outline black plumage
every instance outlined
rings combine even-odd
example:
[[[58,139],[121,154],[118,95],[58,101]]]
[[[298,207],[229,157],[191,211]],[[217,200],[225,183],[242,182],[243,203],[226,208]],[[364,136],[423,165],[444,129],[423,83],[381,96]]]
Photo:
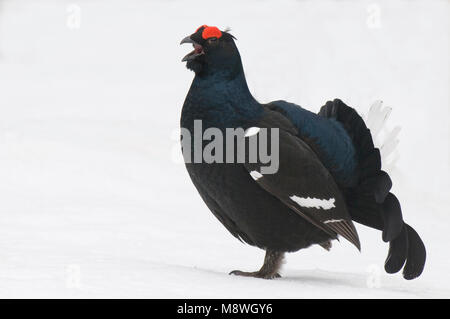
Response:
[[[399,271],[406,262],[403,272],[406,279],[413,279],[421,274],[425,261],[425,248],[419,236],[403,219],[399,201],[390,191],[392,182],[388,174],[381,170],[381,160],[379,150],[374,147],[370,132],[357,112],[339,100],[327,102],[317,115],[296,105],[281,100],[261,105],[252,96],[247,86],[240,56],[232,35],[213,27],[203,26],[181,43],[192,43],[195,49],[182,60],[187,62],[187,67],[195,72],[195,77],[183,106],[180,126],[195,136],[196,130],[195,121],[201,120],[200,134],[204,134],[208,129],[215,128],[225,137],[229,128],[267,132],[268,148],[273,151],[277,148],[279,157],[278,170],[274,173],[264,173],[265,162],[259,156],[255,162],[247,156],[243,162],[236,161],[236,144],[243,142],[248,152],[252,138],[257,142],[266,135],[262,133],[233,137],[234,144],[231,148],[227,143],[219,144],[215,150],[226,154],[232,150],[234,162],[222,161],[186,161],[186,167],[193,182],[207,206],[232,235],[249,244],[267,250],[263,268],[255,272],[232,271],[233,274],[266,278],[274,278],[279,276],[278,272],[284,252],[293,252],[317,243],[328,250],[331,246],[331,241],[341,236],[360,249],[360,242],[353,221],[357,222],[382,231],[382,239],[391,244],[385,266],[388,273]],[[198,152],[194,139],[182,140],[184,151]],[[277,146],[272,141],[273,129],[277,130]],[[201,152],[207,146],[203,141],[200,146]]]

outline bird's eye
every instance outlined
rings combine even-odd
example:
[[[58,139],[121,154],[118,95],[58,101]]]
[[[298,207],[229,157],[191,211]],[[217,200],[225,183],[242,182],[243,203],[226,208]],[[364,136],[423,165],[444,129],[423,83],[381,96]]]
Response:
[[[208,41],[207,39],[208,43],[212,44],[217,42],[217,38],[215,37],[211,37],[213,38],[209,38]]]

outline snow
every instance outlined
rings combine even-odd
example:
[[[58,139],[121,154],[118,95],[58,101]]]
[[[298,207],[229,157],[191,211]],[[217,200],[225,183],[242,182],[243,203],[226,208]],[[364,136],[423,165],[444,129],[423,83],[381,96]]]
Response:
[[[449,139],[449,1],[387,1],[230,1],[217,3],[210,1],[110,1],[2,0],[0,9],[0,298],[24,297],[95,298],[104,297],[233,298],[450,298],[450,260],[447,235],[450,218]],[[396,148],[398,158],[390,168],[396,194],[400,199],[405,219],[419,232],[427,247],[427,265],[422,277],[412,281],[384,273],[383,264],[388,248],[382,241],[380,232],[357,225],[362,245],[361,253],[344,240],[334,243],[330,253],[316,246],[287,256],[282,278],[270,281],[227,275],[232,269],[255,270],[261,266],[264,252],[242,244],[232,237],[203,204],[180,161],[175,140],[181,107],[193,76],[180,61],[189,49],[178,45],[181,39],[205,23],[222,27],[231,26],[242,56],[250,89],[260,102],[285,99],[315,111],[328,100],[339,97],[365,115],[374,101],[381,100],[392,109],[387,128],[401,127]]]

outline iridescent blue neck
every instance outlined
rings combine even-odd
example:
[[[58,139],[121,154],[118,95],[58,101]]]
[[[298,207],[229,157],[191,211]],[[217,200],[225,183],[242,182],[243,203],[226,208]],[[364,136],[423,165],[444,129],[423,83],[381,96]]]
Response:
[[[262,106],[254,99],[249,90],[241,64],[237,69],[232,70],[218,71],[208,75],[199,76],[197,75],[194,79],[184,105],[183,109],[183,113],[193,119],[202,119],[205,123],[204,127],[210,127],[214,126],[218,128],[243,126],[250,121],[260,117],[263,111]]]

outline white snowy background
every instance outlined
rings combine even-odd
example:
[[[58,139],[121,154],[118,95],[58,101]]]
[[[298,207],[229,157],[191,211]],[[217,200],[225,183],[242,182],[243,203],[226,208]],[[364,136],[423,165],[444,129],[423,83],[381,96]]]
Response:
[[[0,297],[56,297],[69,298],[130,297],[319,298],[413,298],[450,297],[449,225],[450,221],[449,144],[449,1],[430,0],[336,1],[123,1],[0,0]],[[242,244],[232,237],[207,209],[191,183],[183,165],[173,162],[178,149],[174,140],[183,102],[193,76],[179,60],[191,49],[178,43],[202,24],[231,27],[241,53],[250,89],[260,102],[284,98],[316,112],[327,100],[339,97],[365,115],[372,102],[379,99],[394,109],[386,125],[387,131],[400,127],[392,172],[395,193],[400,199],[406,221],[416,229],[426,244],[428,256],[424,274],[416,280],[406,282],[400,274],[387,275],[382,267],[389,247],[382,241],[380,232],[358,225],[362,246],[361,254],[346,241],[335,242],[331,253],[315,246],[288,256],[280,279],[270,281],[229,276],[232,269],[255,270],[262,265],[264,251]]]

